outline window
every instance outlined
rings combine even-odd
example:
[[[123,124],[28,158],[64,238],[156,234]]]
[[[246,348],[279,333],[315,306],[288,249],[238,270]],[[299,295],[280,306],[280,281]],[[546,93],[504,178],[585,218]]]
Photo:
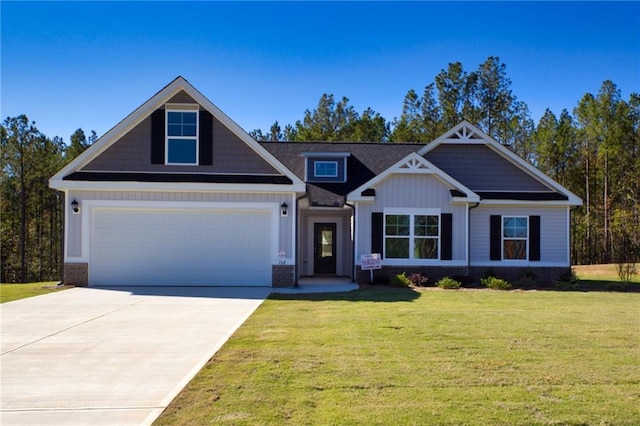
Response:
[[[439,255],[440,219],[439,215],[415,214],[385,214],[385,258],[391,259],[395,258],[400,259],[439,259]]]
[[[314,176],[319,178],[330,177],[338,177],[338,161],[316,161],[314,164]]]
[[[167,110],[166,123],[166,164],[172,164],[193,165],[198,164],[198,111],[189,110],[185,111]]]
[[[504,216],[503,219],[502,229],[503,251],[503,259],[508,260],[527,260],[528,236],[528,217],[514,217]]]

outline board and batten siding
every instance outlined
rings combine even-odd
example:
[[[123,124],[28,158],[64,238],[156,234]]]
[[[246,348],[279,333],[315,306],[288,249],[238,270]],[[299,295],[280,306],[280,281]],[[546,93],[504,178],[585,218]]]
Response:
[[[452,246],[452,261],[466,261],[466,204],[452,204],[449,188],[432,175],[424,174],[409,174],[399,173],[391,176],[378,184],[375,189],[376,194],[374,203],[358,203],[356,225],[358,229],[357,236],[357,248],[356,259],[360,260],[360,255],[371,253],[371,213],[376,212],[384,212],[384,208],[403,208],[412,209],[419,208],[430,209],[434,208],[441,209],[441,213],[452,213],[452,231],[453,235]]]
[[[493,206],[481,206],[470,211],[470,257],[472,266],[507,266],[514,265],[516,261],[490,261],[490,219],[491,215],[510,216],[540,216],[540,261],[532,261],[528,263],[532,266],[570,266],[569,253],[569,211],[567,206],[547,207],[524,206],[520,207],[491,205]]]
[[[247,208],[252,203],[273,203],[279,205],[285,202],[292,206],[292,195],[285,193],[252,194],[248,193],[214,193],[192,192],[157,192],[135,191],[69,191],[68,200],[77,200],[80,204],[81,212],[77,215],[69,210],[67,225],[66,257],[82,257],[82,218],[83,214],[82,207],[85,201],[94,200],[123,201],[182,202],[236,203],[240,204],[247,203]],[[294,215],[293,210],[290,206],[288,216],[279,216],[279,249],[285,251],[287,258],[291,258],[293,251],[293,227]]]

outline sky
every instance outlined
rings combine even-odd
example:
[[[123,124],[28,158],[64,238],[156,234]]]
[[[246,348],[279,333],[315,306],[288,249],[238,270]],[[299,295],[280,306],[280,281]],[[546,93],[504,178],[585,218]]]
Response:
[[[282,126],[302,119],[305,111],[314,109],[323,93],[346,97],[359,114],[369,107],[390,121],[400,116],[404,97],[411,88],[420,93],[449,63],[460,62],[466,72],[474,71],[491,56],[498,57],[505,66],[513,95],[527,104],[536,123],[548,107],[557,117],[564,108],[571,112],[586,93],[597,94],[604,80],[611,80],[620,89],[623,100],[640,91],[640,2],[361,2],[134,2],[122,1],[100,2],[16,2],[0,1],[1,45],[1,119],[26,114],[46,136],[68,139],[76,129],[95,130],[100,137],[179,75],[183,77],[245,130],[266,129],[277,119]]]

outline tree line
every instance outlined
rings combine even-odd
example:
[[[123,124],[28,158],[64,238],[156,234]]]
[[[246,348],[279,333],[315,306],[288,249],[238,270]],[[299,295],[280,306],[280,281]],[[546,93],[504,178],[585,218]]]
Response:
[[[583,199],[584,203],[572,212],[572,261],[578,264],[637,262],[640,256],[640,94],[632,93],[627,101],[622,99],[621,92],[612,81],[604,81],[597,94],[587,93],[579,100],[571,113],[565,108],[557,115],[547,108],[537,124],[533,120],[527,105],[513,94],[505,65],[496,57],[490,57],[475,70],[468,73],[460,62],[449,63],[420,94],[413,89],[409,90],[403,100],[401,114],[390,122],[369,107],[360,115],[344,96],[338,102],[332,94],[323,94],[314,110],[305,110],[303,119],[282,128],[276,120],[268,131],[256,130],[250,132],[255,139],[265,141],[327,141],[428,143],[465,119],[522,157]]]
[[[613,81],[604,81],[597,94],[586,93],[570,112],[564,108],[558,115],[547,109],[536,125],[526,105],[513,94],[505,65],[496,57],[490,57],[474,71],[468,72],[460,62],[448,64],[420,94],[411,88],[402,101],[401,115],[389,121],[369,107],[359,114],[345,96],[338,100],[331,94],[323,94],[315,108],[304,112],[302,119],[282,127],[276,120],[268,131],[256,130],[249,133],[258,141],[350,141],[393,143],[428,143],[465,118],[582,198],[584,203],[572,212],[572,261],[577,264],[637,262],[640,256],[640,94],[634,93],[625,101]],[[6,118],[0,127],[1,255],[0,282],[19,282],[60,280],[63,257],[64,200],[62,194],[47,187],[49,178],[98,139],[95,132],[86,135],[82,129],[75,130],[68,144],[60,137],[48,138],[24,115]]]

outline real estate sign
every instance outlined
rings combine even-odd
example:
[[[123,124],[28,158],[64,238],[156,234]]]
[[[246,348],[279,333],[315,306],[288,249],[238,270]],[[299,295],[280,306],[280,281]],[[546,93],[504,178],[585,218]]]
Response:
[[[382,269],[380,254],[366,254],[361,256],[361,270],[369,270]]]

